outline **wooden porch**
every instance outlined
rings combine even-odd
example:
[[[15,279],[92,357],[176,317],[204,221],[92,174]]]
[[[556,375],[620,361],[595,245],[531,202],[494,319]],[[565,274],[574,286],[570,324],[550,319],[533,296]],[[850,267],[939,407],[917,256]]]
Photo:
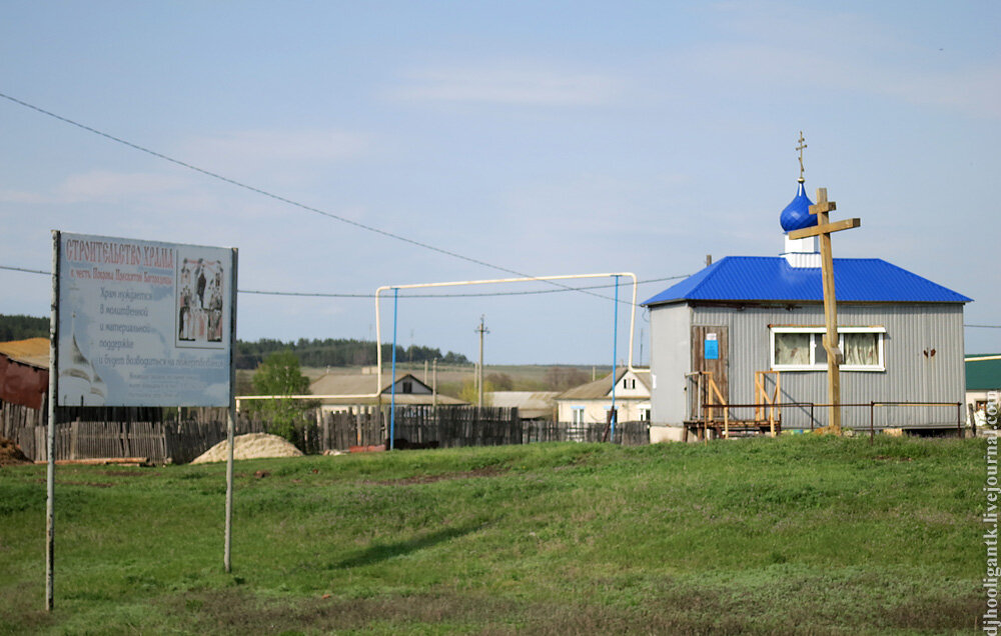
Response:
[[[685,440],[692,434],[700,441],[712,438],[725,439],[768,435],[774,438],[781,430],[781,376],[779,371],[755,371],[755,402],[750,404],[730,404],[716,382],[712,371],[698,371],[687,375],[689,382],[689,416],[685,421]],[[753,410],[753,419],[733,417],[732,409]],[[771,392],[766,385],[768,376],[773,376]]]

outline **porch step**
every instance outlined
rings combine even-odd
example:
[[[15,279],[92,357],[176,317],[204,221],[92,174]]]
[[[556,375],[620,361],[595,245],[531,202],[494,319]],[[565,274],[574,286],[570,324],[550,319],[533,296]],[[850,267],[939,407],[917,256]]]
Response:
[[[771,434],[771,425],[768,421],[752,420],[731,420],[726,428],[721,420],[713,420],[707,424],[701,421],[689,421],[684,423],[689,432],[700,435],[705,427],[714,430],[714,437],[719,438],[724,437],[724,431],[728,428],[728,438],[767,436]],[[775,433],[779,434],[781,430],[781,420],[775,420]]]

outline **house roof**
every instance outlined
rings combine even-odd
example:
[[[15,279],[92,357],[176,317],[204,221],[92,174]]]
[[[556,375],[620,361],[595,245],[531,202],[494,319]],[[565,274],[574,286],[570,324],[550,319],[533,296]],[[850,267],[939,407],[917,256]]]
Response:
[[[782,257],[759,257],[731,256],[722,259],[642,303],[647,306],[690,300],[741,301],[782,301],[823,302],[821,268],[794,268]],[[915,302],[966,303],[972,299],[880,259],[842,259],[834,259],[834,276],[838,302]]]
[[[48,338],[41,337],[17,341],[12,341],[0,343],[0,353],[15,361],[40,369],[48,369],[50,361],[50,343]]]
[[[610,395],[613,383],[611,373],[601,378],[594,381],[568,390],[557,397],[558,400],[569,399],[600,399]],[[652,386],[650,373],[634,373],[635,376],[649,391]],[[622,379],[630,370],[627,368],[623,368],[617,373],[615,381],[616,383]]]
[[[342,374],[328,373],[310,383],[310,392],[315,395],[367,395],[376,393],[375,387],[377,383],[377,374]],[[401,372],[396,374],[396,382],[406,379],[412,380],[430,391],[429,387],[408,372]],[[393,383],[389,373],[383,373],[382,393],[389,394]],[[400,395],[399,388],[396,395]]]
[[[397,392],[395,396],[395,406],[429,405],[436,404],[440,406],[459,406],[468,405],[468,402],[442,394],[435,396],[429,393],[412,393],[406,394]],[[326,406],[341,405],[345,406],[368,405],[375,405],[378,401],[376,397],[348,398],[322,398],[316,399],[319,403]],[[390,406],[391,402],[389,393],[384,393],[381,399],[381,404],[386,407]]]
[[[965,359],[966,391],[989,391],[1001,389],[1001,354],[984,354],[986,355],[969,356]]]
[[[338,374],[328,373],[309,384],[311,393],[318,396],[329,395],[353,395],[366,396],[375,394],[376,374]],[[439,393],[436,397],[431,394],[432,389],[408,372],[399,372],[396,376],[396,383],[405,379],[415,382],[426,389],[428,393],[402,393],[398,387],[395,397],[397,405],[431,404],[435,402],[440,405],[463,405],[468,403]],[[322,404],[331,405],[375,404],[377,400],[373,397],[354,398],[344,397],[342,398],[323,398],[319,400]],[[387,405],[393,383],[389,374],[383,374],[382,403]]]
[[[528,391],[497,391],[489,393],[490,398],[489,402],[494,407],[518,408],[520,417],[530,419],[551,415],[559,392],[551,391],[536,392]]]

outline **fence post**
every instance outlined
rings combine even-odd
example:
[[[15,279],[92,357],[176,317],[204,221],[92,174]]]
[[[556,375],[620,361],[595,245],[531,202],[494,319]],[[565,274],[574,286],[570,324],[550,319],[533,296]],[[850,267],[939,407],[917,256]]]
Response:
[[[870,405],[870,445],[873,445],[874,441],[874,410],[875,402],[871,400]]]

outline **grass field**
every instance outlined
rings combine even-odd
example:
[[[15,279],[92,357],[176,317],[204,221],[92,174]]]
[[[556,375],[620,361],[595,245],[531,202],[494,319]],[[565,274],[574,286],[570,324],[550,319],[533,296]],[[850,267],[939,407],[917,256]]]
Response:
[[[44,466],[0,468],[0,633],[281,633],[420,634],[969,633],[982,613],[984,440],[846,439],[790,435],[782,438],[624,448],[609,445],[553,444],[237,462],[232,574],[223,573],[224,465],[174,466],[159,468],[59,467],[57,471],[56,610],[44,612]]]

